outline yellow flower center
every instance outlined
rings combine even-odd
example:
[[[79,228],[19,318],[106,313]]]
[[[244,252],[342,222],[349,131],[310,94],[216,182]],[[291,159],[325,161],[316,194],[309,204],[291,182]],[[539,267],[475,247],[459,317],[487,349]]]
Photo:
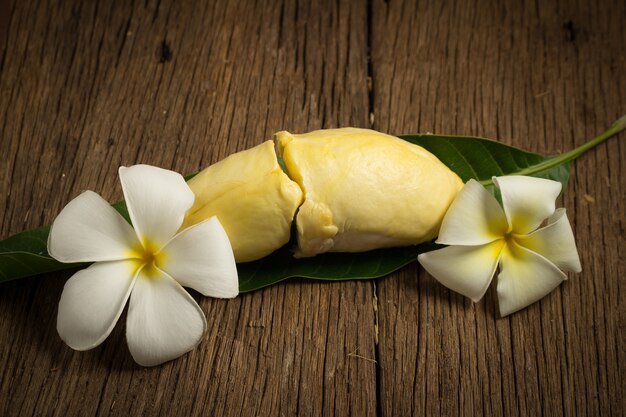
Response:
[[[163,264],[165,253],[159,250],[161,249],[149,239],[144,239],[143,244],[141,244],[131,250],[132,255],[130,257],[137,261],[136,270],[143,268],[142,271],[149,277],[153,278],[159,276],[158,266]]]

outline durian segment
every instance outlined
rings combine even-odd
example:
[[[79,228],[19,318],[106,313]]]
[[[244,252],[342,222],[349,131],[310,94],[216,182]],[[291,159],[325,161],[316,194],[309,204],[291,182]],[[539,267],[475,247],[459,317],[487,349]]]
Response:
[[[325,252],[359,252],[378,248],[418,244],[432,239],[437,236],[444,214],[463,184],[460,178],[424,148],[409,143],[398,138],[367,129],[342,128],[313,131],[305,134],[294,134],[284,131],[277,133],[278,150],[284,160],[288,175],[303,188],[305,199],[296,216],[298,247],[297,256],[306,257]]]
[[[273,142],[267,141],[251,149],[236,153],[204,169],[188,182],[196,197],[193,207],[188,211],[182,229],[216,215],[229,237],[237,263],[252,261],[266,256],[289,241],[292,222],[296,211],[302,202],[303,194],[299,186],[284,173],[278,163]]]

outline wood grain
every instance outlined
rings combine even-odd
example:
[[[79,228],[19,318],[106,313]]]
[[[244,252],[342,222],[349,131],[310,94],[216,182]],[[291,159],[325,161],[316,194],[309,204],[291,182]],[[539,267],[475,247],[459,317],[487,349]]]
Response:
[[[116,174],[118,166],[144,162],[187,173],[263,141],[280,129],[302,132],[322,127],[359,126],[394,133],[433,132],[481,135],[544,154],[572,148],[605,128],[626,109],[625,4],[616,0],[519,3],[478,0],[473,2],[349,1],[184,1],[0,0],[0,238],[51,222],[60,209],[83,189],[93,189],[111,202],[122,198]],[[145,369],[134,364],[126,346],[123,319],[102,346],[87,352],[74,352],[62,343],[55,330],[57,304],[68,272],[4,283],[0,288],[0,416],[198,416],[202,415],[405,416],[411,415],[624,416],[626,391],[620,377],[626,372],[624,288],[625,174],[626,147],[622,136],[601,146],[576,162],[568,190],[559,204],[568,208],[584,269],[540,302],[505,319],[498,318],[495,290],[477,305],[447,290],[413,264],[389,277],[373,282],[321,283],[295,280],[228,301],[207,299],[193,294],[207,315],[210,328],[199,348],[161,367]]]
[[[626,151],[623,138],[611,141],[576,162],[566,196],[561,202],[573,223],[584,271],[574,276],[543,300],[507,318],[498,318],[496,294],[493,289],[477,305],[437,284],[432,278],[414,268],[403,270],[396,279],[382,280],[378,286],[380,331],[379,360],[382,415],[472,416],[477,415],[542,416],[595,416],[621,415],[624,411],[624,386],[620,378],[624,371],[623,302],[625,199],[624,186]],[[622,2],[537,2],[533,4],[506,2],[373,2],[373,105],[377,130],[392,132],[427,131],[488,137],[539,153],[550,154],[573,148],[607,127],[626,110],[626,91],[623,19],[626,9]]]
[[[83,189],[93,189],[112,201],[121,197],[116,170],[120,164],[147,163],[190,173],[231,153],[262,142],[281,128],[303,131],[338,125],[366,126],[368,118],[366,3],[218,2],[26,2],[2,3],[10,13],[2,48],[0,121],[1,153],[6,156],[0,166],[0,193],[3,197],[2,236],[51,221],[62,206]],[[56,305],[68,273],[16,281],[0,288],[0,334],[5,335],[0,349],[3,368],[0,386],[0,416],[226,415],[374,415],[376,408],[375,364],[365,359],[374,357],[374,314],[371,282],[349,282],[330,285],[310,282],[285,284],[229,301],[200,299],[209,321],[207,336],[198,349],[176,361],[149,370],[135,366],[125,346],[123,319],[106,343],[89,352],[73,352],[62,343],[55,331]]]

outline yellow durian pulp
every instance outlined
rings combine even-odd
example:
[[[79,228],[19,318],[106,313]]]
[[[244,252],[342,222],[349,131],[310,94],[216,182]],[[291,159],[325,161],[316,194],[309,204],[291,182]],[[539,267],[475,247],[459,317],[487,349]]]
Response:
[[[452,201],[463,185],[461,179],[427,150],[398,138],[367,129],[342,128],[313,131],[305,134],[294,134],[284,131],[277,133],[278,150],[284,160],[289,177],[296,181],[304,192],[305,199],[298,211],[296,219],[298,246],[296,256],[311,256],[326,252],[359,252],[378,248],[418,244],[432,239],[437,236],[443,217]]]
[[[187,213],[181,230],[216,215],[229,237],[237,263],[252,261],[266,256],[289,242],[292,223],[295,215],[298,247],[294,255],[304,257],[326,252],[358,252],[379,248],[417,244],[433,239],[437,236],[444,214],[463,184],[460,178],[428,151],[398,138],[367,129],[343,128],[313,131],[305,134],[292,134],[285,131],[276,133],[278,151],[282,155],[287,173],[283,172],[278,162],[273,142],[267,141],[253,148],[234,154],[206,168],[188,182],[195,195],[194,205]]]
[[[215,215],[224,228],[229,238],[237,262],[246,262],[262,258],[287,243],[290,237],[291,226],[296,210],[302,202],[303,194],[300,187],[283,172],[278,163],[273,142],[267,141],[251,149],[236,153],[206,168],[190,180],[188,184],[195,195],[194,205],[188,212],[181,228],[185,228]]]

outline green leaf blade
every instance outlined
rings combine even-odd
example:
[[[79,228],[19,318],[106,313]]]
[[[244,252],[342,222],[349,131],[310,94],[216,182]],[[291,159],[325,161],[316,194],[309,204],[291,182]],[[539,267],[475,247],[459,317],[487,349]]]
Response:
[[[0,282],[26,277],[39,274],[53,272],[76,267],[82,264],[67,264],[61,263],[53,259],[47,252],[47,240],[49,231],[49,227],[43,227],[16,234],[0,242]]]
[[[295,241],[260,260],[246,263],[238,264],[239,282],[239,292],[250,292],[294,277],[322,280],[342,281],[343,280],[380,278],[416,260],[417,254],[435,249],[437,245],[430,243],[414,246],[374,250],[362,253],[327,253],[308,258],[295,259],[290,248],[295,246]]]
[[[569,179],[570,167],[570,161],[545,169],[534,170],[548,161],[552,160],[555,156],[544,156],[526,151],[488,139],[476,137],[426,134],[419,134],[415,135],[402,135],[398,137],[423,147],[432,153],[457,174],[465,182],[473,178],[485,184],[491,183],[492,176],[516,175],[529,175],[528,171],[533,171],[530,175],[562,182],[564,190]]]

